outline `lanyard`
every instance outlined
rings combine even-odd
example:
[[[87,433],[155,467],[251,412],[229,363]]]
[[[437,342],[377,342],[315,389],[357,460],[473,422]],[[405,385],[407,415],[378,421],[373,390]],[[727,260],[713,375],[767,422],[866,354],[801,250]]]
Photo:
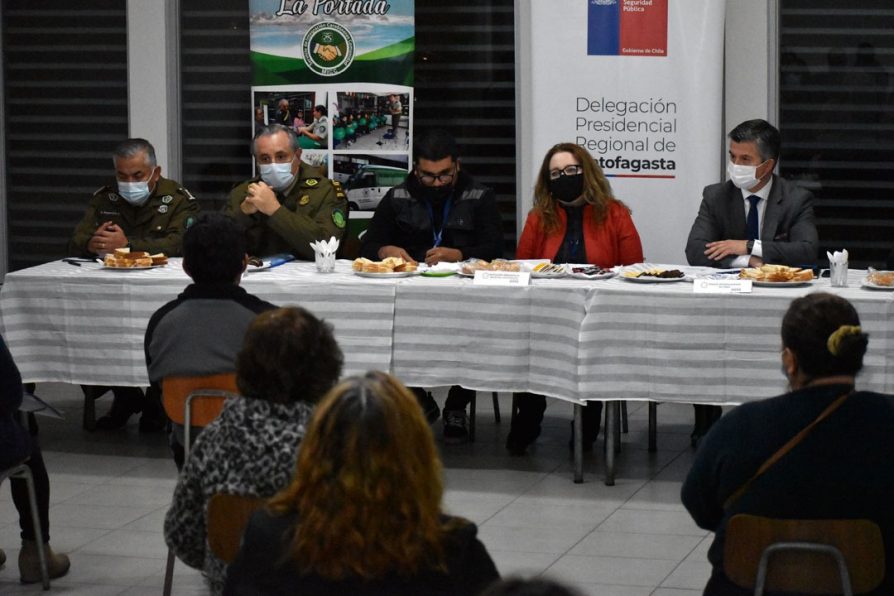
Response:
[[[428,210],[432,226],[433,234],[433,248],[440,247],[442,240],[442,235],[447,222],[448,217],[452,207],[452,202],[453,192],[451,192],[444,203],[442,219],[440,229],[435,230],[434,214],[431,203],[429,200],[424,201]]]

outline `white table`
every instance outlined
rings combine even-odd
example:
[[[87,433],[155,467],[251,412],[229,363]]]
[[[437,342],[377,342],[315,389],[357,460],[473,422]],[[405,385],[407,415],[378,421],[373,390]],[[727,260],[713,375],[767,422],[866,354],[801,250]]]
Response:
[[[392,372],[410,386],[460,385],[479,391],[532,391],[579,405],[588,400],[604,400],[613,411],[613,400],[730,404],[771,397],[785,390],[779,362],[781,317],[792,298],[814,291],[831,291],[853,301],[871,338],[861,385],[867,389],[894,393],[894,293],[865,290],[858,286],[864,272],[851,271],[850,288],[830,288],[828,278],[795,288],[755,288],[751,295],[694,295],[691,283],[639,284],[617,279],[594,281],[570,279],[533,280],[529,287],[481,287],[462,277],[369,279],[351,274],[349,261],[338,261],[335,274],[318,274],[312,263],[290,263],[274,269],[245,274],[242,284],[248,291],[281,306],[299,304],[331,322],[346,358],[345,374],[357,374],[373,368]],[[143,354],[143,335],[150,315],[190,283],[176,258],[166,267],[142,271],[112,271],[90,262],[78,267],[59,261],[8,274],[0,294],[0,329],[27,382],[52,381],[79,384],[144,386],[148,383]],[[613,475],[613,450],[608,450],[609,483]],[[605,431],[611,442],[617,430],[611,423]],[[580,454],[576,454],[576,477],[580,477]]]

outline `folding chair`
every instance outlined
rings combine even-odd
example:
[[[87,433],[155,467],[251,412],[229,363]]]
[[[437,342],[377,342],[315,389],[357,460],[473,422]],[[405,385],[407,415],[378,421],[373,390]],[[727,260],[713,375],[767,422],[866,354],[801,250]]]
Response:
[[[47,558],[42,537],[43,535],[39,518],[37,501],[33,478],[30,469],[25,463],[22,463],[0,471],[0,484],[7,478],[23,479],[26,483],[34,533],[36,539],[35,541],[37,546],[43,590],[49,590],[50,583]]]
[[[166,377],[162,382],[163,406],[168,417],[175,423],[184,426],[184,461],[188,461],[191,442],[191,426],[203,427],[209,425],[219,414],[227,397],[238,396],[235,377],[235,373],[223,373],[214,375]],[[170,596],[171,592],[175,559],[173,551],[169,549],[166,566],[163,592],[164,596]]]
[[[846,596],[868,592],[879,586],[885,575],[885,552],[880,529],[873,521],[862,519],[811,520],[776,519],[738,513],[731,518],[727,528],[724,549],[724,572],[731,581],[745,589],[753,589],[756,596],[763,594],[765,590],[814,594],[842,594]]]
[[[217,558],[229,564],[234,560],[240,547],[242,535],[253,512],[264,504],[264,500],[259,497],[218,493],[213,495],[208,504],[208,512],[207,527],[209,544],[212,551]]]

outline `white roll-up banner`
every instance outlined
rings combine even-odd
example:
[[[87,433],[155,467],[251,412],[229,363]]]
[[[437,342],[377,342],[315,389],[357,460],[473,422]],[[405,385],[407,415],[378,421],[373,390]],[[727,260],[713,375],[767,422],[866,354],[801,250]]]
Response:
[[[519,131],[518,230],[522,228],[532,204],[533,188],[539,166],[548,148],[559,142],[573,142],[588,149],[608,176],[615,196],[631,207],[647,261],[665,263],[685,263],[684,249],[687,236],[698,209],[703,186],[720,181],[723,135],[722,118],[724,0],[561,0],[525,2],[517,1]]]

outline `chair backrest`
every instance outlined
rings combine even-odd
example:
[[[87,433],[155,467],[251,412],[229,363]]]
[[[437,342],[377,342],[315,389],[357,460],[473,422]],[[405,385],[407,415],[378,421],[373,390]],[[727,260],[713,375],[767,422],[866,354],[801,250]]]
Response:
[[[207,523],[208,539],[211,550],[217,558],[227,563],[231,563],[235,558],[240,546],[242,536],[246,526],[253,512],[264,504],[264,500],[259,497],[216,493],[211,498],[208,504]]]
[[[829,545],[839,550],[844,557],[854,593],[864,593],[875,589],[885,577],[885,554],[881,531],[876,523],[863,519],[809,520],[775,519],[745,514],[737,514],[731,518],[727,526],[724,548],[724,572],[731,581],[744,588],[754,589],[761,557],[767,548],[779,543],[807,543]],[[766,585],[767,590],[797,592],[812,594],[842,594],[842,581],[835,559],[827,554],[800,549],[786,548],[775,553],[769,563]]]
[[[165,377],[162,382],[163,405],[167,416],[176,424],[184,425],[187,400],[190,396],[208,392],[208,399],[191,400],[191,416],[190,425],[195,426],[206,426],[217,417],[221,410],[227,394],[238,394],[235,372],[198,376],[179,376]]]

